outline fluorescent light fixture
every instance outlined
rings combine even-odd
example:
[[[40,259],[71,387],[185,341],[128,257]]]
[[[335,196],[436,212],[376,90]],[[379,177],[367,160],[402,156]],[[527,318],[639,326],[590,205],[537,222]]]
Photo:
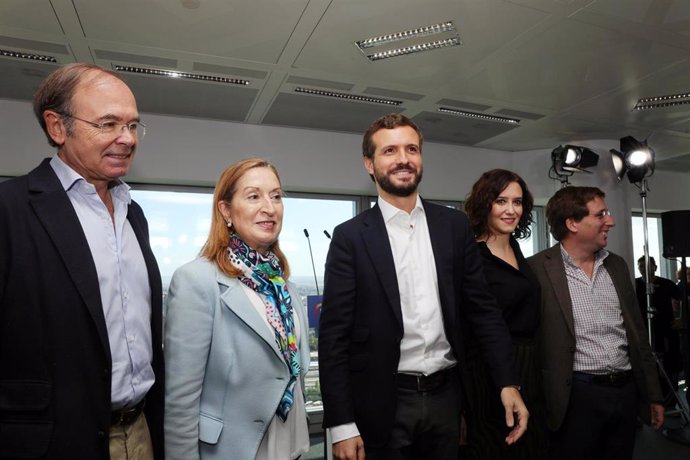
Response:
[[[389,58],[406,55],[443,48],[462,45],[459,35],[451,38],[429,42],[422,43],[400,48],[396,48],[367,55],[367,58],[372,61],[376,61]]]
[[[447,36],[451,33],[456,31],[456,27],[452,20],[408,30],[368,38],[355,42],[359,50],[371,61],[376,61],[389,58],[406,55],[448,47],[463,45],[459,35]],[[385,48],[388,44],[405,41],[410,45],[394,48]],[[422,42],[418,39],[440,34],[446,34],[445,38],[438,37],[436,40],[429,40]],[[375,47],[380,50],[374,51]]]
[[[353,94],[336,92],[313,89],[301,87],[295,87],[294,92],[320,96],[344,99],[365,102],[387,105],[398,106],[402,104],[402,101],[398,100],[363,96]]]
[[[446,21],[441,23],[431,25],[418,28],[410,29],[400,32],[373,37],[355,42],[360,50],[383,45],[384,44],[418,37],[422,37],[456,30],[454,23],[451,21]]]
[[[439,112],[463,117],[479,119],[486,121],[496,122],[501,123],[512,125],[520,125],[520,120],[518,119],[480,113],[465,111],[457,109],[448,108],[444,107],[440,107],[436,110]]]
[[[643,110],[668,107],[681,105],[690,104],[690,93],[681,93],[681,94],[657,96],[639,99],[633,109],[634,110]]]
[[[249,86],[250,81],[241,79],[222,77],[208,75],[188,73],[159,69],[143,68],[126,66],[114,65],[113,67],[114,71],[148,75],[159,76],[163,76],[173,78],[179,78],[220,83]]]
[[[0,50],[0,56],[32,60],[46,62],[57,63],[56,57],[45,55],[41,55],[8,50]]]

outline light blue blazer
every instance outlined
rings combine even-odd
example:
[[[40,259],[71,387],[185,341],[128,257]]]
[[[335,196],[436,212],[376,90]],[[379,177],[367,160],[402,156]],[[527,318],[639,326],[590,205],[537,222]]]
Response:
[[[165,395],[165,450],[167,460],[246,460],[254,459],[265,432],[272,419],[289,380],[289,370],[278,348],[273,335],[243,290],[239,281],[228,277],[217,269],[216,265],[204,258],[199,258],[175,270],[170,286],[165,323],[166,388]],[[299,344],[303,377],[309,367],[308,323],[305,309],[296,290],[290,287],[294,310],[297,314],[300,326]]]

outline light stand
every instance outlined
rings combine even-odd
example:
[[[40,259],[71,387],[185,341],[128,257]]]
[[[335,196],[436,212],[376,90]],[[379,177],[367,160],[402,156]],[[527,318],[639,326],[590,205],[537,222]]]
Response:
[[[642,208],[645,270],[643,275],[646,289],[646,304],[648,333],[650,346],[658,368],[669,387],[680,407],[683,418],[683,425],[677,429],[663,429],[662,434],[672,440],[686,444],[690,444],[690,434],[687,429],[690,422],[690,413],[687,402],[682,400],[679,392],[672,383],[655,349],[655,338],[653,332],[652,320],[656,312],[652,302],[653,286],[651,280],[649,266],[649,241],[647,219],[647,205],[646,200],[649,189],[646,178],[652,175],[654,171],[654,151],[647,146],[647,141],[640,142],[629,136],[621,139],[621,152],[611,149],[612,158],[619,181],[627,174],[629,181],[640,189]],[[682,300],[687,304],[687,296]]]

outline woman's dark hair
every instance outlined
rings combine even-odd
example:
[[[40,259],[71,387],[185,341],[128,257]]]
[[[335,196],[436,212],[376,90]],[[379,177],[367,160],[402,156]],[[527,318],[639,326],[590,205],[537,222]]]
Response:
[[[493,169],[482,174],[473,186],[464,203],[465,211],[469,218],[471,227],[476,237],[491,234],[488,224],[488,219],[494,202],[506,188],[510,184],[516,182],[522,188],[522,205],[523,211],[513,235],[517,239],[528,238],[531,234],[530,226],[533,222],[532,211],[534,202],[533,197],[524,181],[519,175],[504,169]]]

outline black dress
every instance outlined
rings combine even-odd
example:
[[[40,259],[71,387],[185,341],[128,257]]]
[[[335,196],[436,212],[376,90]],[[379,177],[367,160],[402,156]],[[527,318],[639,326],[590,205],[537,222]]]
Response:
[[[505,412],[499,398],[499,392],[492,380],[471,330],[467,335],[467,372],[463,375],[469,409],[465,415],[468,431],[468,445],[463,448],[461,458],[477,460],[524,459],[546,459],[547,442],[545,410],[539,363],[535,341],[540,319],[540,290],[538,282],[527,264],[516,240],[511,237],[510,243],[518,262],[519,270],[492,254],[484,242],[478,243],[484,264],[484,272],[490,289],[502,311],[513,340],[514,364],[520,378],[521,394],[530,413],[527,431],[519,441],[510,447],[504,442],[509,430],[505,423]]]

